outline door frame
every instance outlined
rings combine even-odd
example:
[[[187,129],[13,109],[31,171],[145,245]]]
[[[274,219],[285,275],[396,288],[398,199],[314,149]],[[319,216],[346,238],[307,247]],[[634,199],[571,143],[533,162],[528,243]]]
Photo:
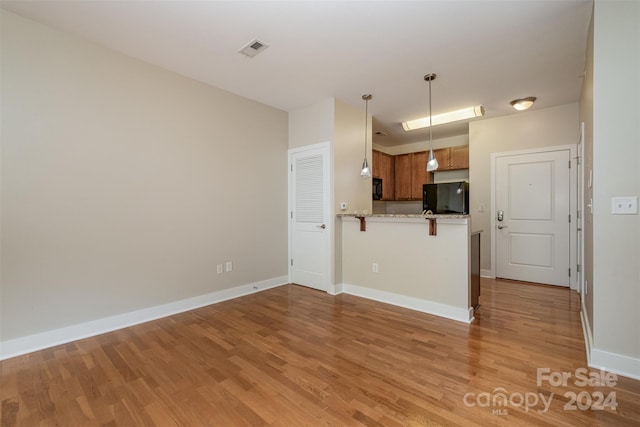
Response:
[[[584,142],[585,122],[580,122],[580,137],[577,149],[577,155],[576,162],[579,166],[576,168],[577,178],[576,184],[577,192],[576,201],[577,199],[576,214],[577,218],[576,229],[576,234],[577,264],[576,269],[579,270],[576,278],[577,282],[577,292],[581,295],[581,299],[584,299],[585,286],[584,279],[584,219],[585,215],[584,206]]]
[[[577,206],[577,193],[576,189],[577,177],[576,156],[577,158],[577,145],[572,145],[567,145],[542,147],[530,149],[491,153],[491,176],[490,180],[491,190],[491,229],[490,233],[491,239],[491,277],[496,277],[497,248],[496,241],[496,183],[495,176],[496,158],[503,157],[521,155],[546,153],[556,151],[569,151],[569,158],[571,162],[569,188],[571,222],[569,240],[570,255],[569,258],[569,264],[572,273],[569,282],[569,288],[573,290],[578,290],[578,275],[576,274],[577,256],[577,231],[579,224],[578,218],[576,218]]]
[[[325,246],[326,253],[324,258],[325,262],[323,268],[326,274],[323,279],[325,290],[329,293],[333,288],[332,284],[333,270],[334,236],[335,218],[331,215],[333,203],[333,160],[331,143],[329,141],[320,143],[294,148],[288,150],[287,166],[288,170],[288,201],[287,212],[288,234],[288,256],[287,260],[288,272],[288,282],[292,284],[292,265],[291,261],[293,257],[293,221],[292,214],[295,204],[295,189],[293,181],[293,173],[292,168],[294,156],[309,151],[320,150],[327,165],[325,171],[329,171],[324,175],[324,198],[329,202],[324,205],[324,215],[327,228],[324,237],[329,240]]]

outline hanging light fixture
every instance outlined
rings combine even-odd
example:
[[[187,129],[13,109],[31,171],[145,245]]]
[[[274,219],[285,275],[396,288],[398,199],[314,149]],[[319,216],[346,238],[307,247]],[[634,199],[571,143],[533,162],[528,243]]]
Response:
[[[436,77],[436,73],[429,73],[424,76],[424,80],[429,82],[429,140],[430,148],[429,159],[426,166],[426,171],[431,172],[437,170],[439,165],[437,160],[434,155],[432,141],[432,106],[431,99],[432,101],[431,90],[431,83]]]
[[[362,166],[361,172],[360,174],[362,178],[366,179],[371,177],[371,170],[369,167],[367,157],[367,140],[368,134],[367,130],[368,126],[368,101],[372,98],[372,94],[366,94],[361,96],[364,101],[365,99],[365,130],[364,137],[365,143],[364,160]]]

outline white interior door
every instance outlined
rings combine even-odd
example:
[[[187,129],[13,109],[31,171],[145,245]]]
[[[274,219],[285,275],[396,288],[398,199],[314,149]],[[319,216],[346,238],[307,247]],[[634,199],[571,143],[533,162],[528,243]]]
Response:
[[[526,154],[498,156],[495,160],[495,199],[496,277],[563,286],[570,286],[570,165],[570,150],[558,150]]]
[[[330,281],[330,191],[329,185],[330,160],[328,143],[320,146],[314,146],[290,151],[290,169],[291,175],[290,188],[290,282],[322,290],[327,292]]]

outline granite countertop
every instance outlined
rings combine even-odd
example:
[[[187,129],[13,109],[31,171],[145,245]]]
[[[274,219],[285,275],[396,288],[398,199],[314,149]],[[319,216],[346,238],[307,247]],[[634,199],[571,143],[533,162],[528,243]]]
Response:
[[[371,217],[380,218],[414,218],[437,219],[467,219],[471,217],[470,215],[456,214],[391,214],[351,213],[341,213],[336,215],[339,217],[363,217],[367,218]]]

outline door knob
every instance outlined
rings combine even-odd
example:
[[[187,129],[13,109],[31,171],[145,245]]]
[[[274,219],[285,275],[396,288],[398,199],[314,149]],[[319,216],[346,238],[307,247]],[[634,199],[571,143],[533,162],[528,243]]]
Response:
[[[315,226],[322,229],[324,229],[326,228],[326,225],[324,224],[320,225]]]
[[[509,226],[499,225],[496,227],[499,229],[507,228]]]

